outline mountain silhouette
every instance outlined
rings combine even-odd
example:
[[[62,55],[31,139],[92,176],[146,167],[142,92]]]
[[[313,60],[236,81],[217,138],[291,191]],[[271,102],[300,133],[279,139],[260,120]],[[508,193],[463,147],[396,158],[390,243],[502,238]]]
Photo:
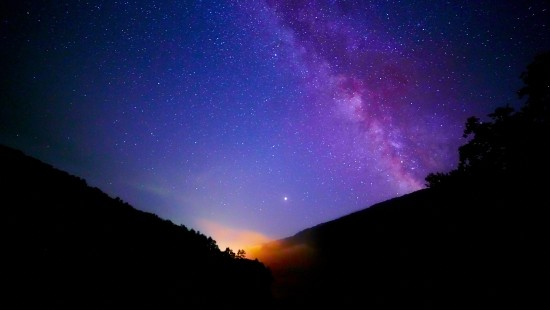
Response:
[[[115,307],[148,309],[181,308],[245,308],[268,307],[271,300],[271,272],[260,262],[235,255],[232,250],[220,251],[214,240],[182,225],[178,226],[153,214],[137,210],[118,198],[113,199],[98,189],[87,186],[85,181],[5,146],[0,146],[2,251],[2,267],[1,271],[2,297],[0,303],[4,309],[43,308],[47,309],[70,308],[75,309],[86,308],[109,309]]]
[[[459,149],[459,162],[457,168],[445,173],[433,173],[426,177],[428,188],[383,202],[343,217],[302,231],[291,237],[265,244],[254,253],[271,268],[275,277],[274,294],[281,309],[296,306],[323,307],[331,304],[341,309],[428,309],[507,308],[518,309],[549,308],[550,244],[550,197],[547,192],[550,167],[550,52],[539,55],[521,76],[526,85],[518,92],[521,98],[528,97],[520,111],[507,107],[498,108],[484,120],[474,117],[467,119],[464,137],[470,140]]]
[[[540,305],[549,288],[548,281],[550,256],[548,246],[549,237],[548,212],[544,206],[550,206],[548,196],[516,192],[511,190],[503,192],[485,188],[472,189],[468,192],[446,189],[429,188],[387,201],[338,219],[304,230],[291,237],[264,245],[257,254],[272,270],[275,277],[275,292],[281,307],[291,305],[316,305],[333,304],[343,308],[355,308],[359,306],[371,309],[408,308],[433,309],[462,309],[473,306],[527,308]]]

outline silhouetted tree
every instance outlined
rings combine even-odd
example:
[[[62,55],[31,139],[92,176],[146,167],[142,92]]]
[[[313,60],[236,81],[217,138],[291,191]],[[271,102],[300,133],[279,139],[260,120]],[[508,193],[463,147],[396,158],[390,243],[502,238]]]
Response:
[[[241,249],[240,248],[237,252],[236,257],[238,259],[242,259],[246,258],[246,254],[245,250]]]
[[[527,66],[527,70],[521,76],[525,86],[518,91],[518,94],[520,98],[527,96],[527,99],[523,111],[528,114],[534,119],[536,123],[540,122],[548,124],[548,118],[550,111],[550,51],[536,56],[533,62]]]
[[[215,240],[210,237],[208,237],[207,240],[206,245],[209,250],[209,251],[213,252],[215,251],[219,251],[218,245],[217,244]]]
[[[228,247],[227,247],[224,252],[224,253],[227,257],[234,258],[235,258],[236,255],[235,254],[233,250]]]
[[[548,159],[550,146],[549,142],[550,124],[550,51],[536,57],[521,76],[525,86],[518,91],[520,98],[527,97],[524,105],[519,112],[509,107],[499,107],[492,113],[488,115],[490,121],[483,121],[476,117],[469,117],[466,123],[463,137],[469,139],[467,143],[459,148],[459,161],[457,169],[447,173],[431,173],[426,178],[428,187],[435,187],[444,184],[497,182],[501,183],[512,178],[532,182],[540,176],[546,175],[549,171]]]

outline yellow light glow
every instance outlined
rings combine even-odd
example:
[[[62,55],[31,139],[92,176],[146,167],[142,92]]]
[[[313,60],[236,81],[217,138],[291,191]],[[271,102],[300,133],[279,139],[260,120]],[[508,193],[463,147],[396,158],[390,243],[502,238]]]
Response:
[[[210,236],[217,242],[218,246],[222,251],[229,247],[235,252],[239,249],[244,249],[246,253],[246,258],[253,259],[258,258],[252,253],[255,253],[254,248],[271,241],[268,237],[258,232],[230,227],[214,221],[202,219],[197,222],[201,232],[208,236]]]

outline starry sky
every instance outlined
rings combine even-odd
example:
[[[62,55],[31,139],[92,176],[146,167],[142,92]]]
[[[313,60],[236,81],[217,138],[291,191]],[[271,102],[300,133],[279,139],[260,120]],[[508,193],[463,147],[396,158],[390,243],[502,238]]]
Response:
[[[114,197],[118,196],[135,207],[212,236],[221,247],[239,248],[243,244],[290,236],[303,229],[346,215],[381,201],[423,188],[427,173],[453,169],[457,161],[457,147],[465,142],[461,136],[467,116],[484,116],[501,105],[521,106],[515,91],[521,87],[520,74],[537,53],[550,49],[550,14],[548,1],[406,1],[282,0],[185,1],[3,1],[0,5],[0,141],[82,178]]]

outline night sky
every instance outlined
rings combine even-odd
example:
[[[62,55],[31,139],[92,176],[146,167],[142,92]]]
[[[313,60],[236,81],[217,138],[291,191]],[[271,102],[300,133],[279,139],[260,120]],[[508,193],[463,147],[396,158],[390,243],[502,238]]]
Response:
[[[284,238],[301,230],[424,187],[424,177],[430,172],[451,170],[457,163],[457,147],[465,142],[461,136],[467,116],[484,116],[500,105],[521,106],[515,92],[522,86],[519,76],[537,53],[550,49],[550,4],[546,1],[343,1],[331,0],[293,1],[260,0],[240,1],[89,1],[3,1],[0,5],[0,62],[1,66],[0,143],[11,146],[80,177],[114,197],[118,196],[137,208],[197,230],[233,248],[271,238]]]

